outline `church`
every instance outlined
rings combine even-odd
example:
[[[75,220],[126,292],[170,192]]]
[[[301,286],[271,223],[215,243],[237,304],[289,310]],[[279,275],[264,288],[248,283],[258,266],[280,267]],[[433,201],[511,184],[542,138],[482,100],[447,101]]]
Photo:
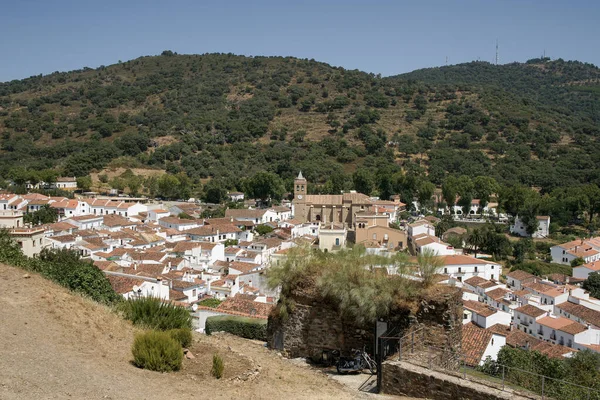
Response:
[[[355,222],[356,214],[367,211],[374,205],[373,201],[366,195],[359,193],[353,192],[336,195],[307,195],[307,181],[300,172],[298,176],[294,181],[294,187],[293,212],[294,218],[302,222],[307,222],[329,224],[329,223],[342,224],[351,229],[355,226]]]

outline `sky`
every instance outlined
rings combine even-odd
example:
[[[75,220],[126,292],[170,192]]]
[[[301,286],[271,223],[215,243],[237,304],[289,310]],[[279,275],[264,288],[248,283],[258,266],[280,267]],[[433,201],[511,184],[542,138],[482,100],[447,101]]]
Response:
[[[387,76],[435,66],[458,63],[477,60],[494,62],[496,39],[499,44],[499,63],[506,63],[539,57],[545,52],[547,57],[582,61],[600,65],[600,1],[594,0],[518,0],[444,0],[382,1],[328,0],[276,1],[130,0],[51,0],[0,0],[0,82],[53,72],[108,65],[146,55],[156,55],[167,49],[183,54],[224,53],[289,56],[313,59],[349,69],[357,69]]]

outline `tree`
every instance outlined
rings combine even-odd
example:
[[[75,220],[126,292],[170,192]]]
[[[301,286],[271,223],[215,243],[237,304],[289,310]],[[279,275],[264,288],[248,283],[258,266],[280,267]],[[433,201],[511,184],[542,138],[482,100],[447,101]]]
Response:
[[[25,223],[30,223],[34,225],[54,223],[58,220],[58,213],[55,208],[51,208],[49,204],[44,205],[38,210],[32,213],[25,214],[23,218]]]
[[[77,185],[78,188],[84,191],[89,191],[92,185],[92,181],[91,176],[87,175],[85,176],[79,177],[76,179]]]
[[[431,286],[434,282],[435,275],[437,274],[444,265],[443,259],[435,254],[431,249],[426,249],[417,256],[417,267],[422,280],[424,288]]]
[[[259,225],[254,228],[255,232],[262,236],[263,236],[269,233],[273,232],[273,228],[267,225],[263,224],[262,224],[260,225]]]
[[[371,174],[365,169],[359,169],[354,172],[352,179],[354,184],[354,188],[357,192],[365,194],[370,195],[373,190],[374,186],[373,178]]]
[[[583,258],[579,257],[573,259],[570,264],[571,264],[571,267],[576,267],[585,264],[585,260]]]
[[[484,245],[485,239],[484,235],[480,229],[475,229],[468,235],[467,239],[467,243],[471,248],[471,250],[475,252],[475,257],[477,257],[477,253],[479,249]]]
[[[417,196],[421,209],[430,208],[433,203],[433,197],[435,190],[435,185],[427,180],[423,180],[419,182],[417,190]]]
[[[475,195],[480,201],[480,208],[482,209],[486,207],[490,200],[491,194],[498,194],[499,186],[494,178],[487,176],[478,176],[473,180],[474,190]]]
[[[587,279],[583,282],[583,288],[591,293],[590,294],[590,295],[597,298],[600,297],[600,273],[597,272],[593,272],[589,274]]]
[[[246,181],[246,192],[249,197],[261,199],[264,202],[268,202],[271,200],[281,200],[285,191],[285,188],[283,182],[279,177],[279,176],[273,173],[264,171],[258,172]]]
[[[581,192],[584,197],[585,201],[583,206],[586,211],[588,215],[588,222],[591,224],[595,215],[600,213],[600,189],[597,185],[593,184],[583,185]]]
[[[457,192],[460,197],[458,201],[458,205],[461,206],[464,215],[469,215],[474,191],[474,187],[473,183],[469,177],[463,175],[458,178],[457,183]]]
[[[458,194],[458,179],[454,176],[448,176],[444,181],[442,185],[442,195],[444,200],[450,209],[454,206],[456,202],[456,198]]]
[[[208,183],[204,186],[204,190],[203,199],[206,203],[220,204],[226,200],[227,196],[227,190],[218,183],[213,179]]]

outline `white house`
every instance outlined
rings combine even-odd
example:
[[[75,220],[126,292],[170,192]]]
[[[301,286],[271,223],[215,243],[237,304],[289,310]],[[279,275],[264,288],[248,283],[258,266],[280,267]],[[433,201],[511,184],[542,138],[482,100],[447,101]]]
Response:
[[[331,223],[333,224],[326,224],[322,225],[319,231],[319,249],[323,251],[336,251],[341,249],[346,246],[347,229],[344,225],[338,225]]]
[[[596,237],[587,240],[579,239],[569,242],[551,247],[550,249],[553,263],[568,265],[570,265],[573,260],[577,258],[583,259],[585,264],[600,260],[600,237]]]
[[[185,231],[196,228],[202,226],[202,221],[197,220],[185,219],[181,219],[177,217],[163,217],[158,220],[158,224],[162,227],[168,229],[174,229],[180,231]]]
[[[114,290],[126,299],[144,297],[157,297],[164,300],[170,300],[169,295],[169,285],[163,280],[159,278],[152,279],[146,278],[142,278],[132,275],[105,271],[105,273]]]
[[[26,206],[27,201],[15,194],[9,194],[0,194],[0,210],[18,210]]]
[[[66,222],[76,226],[80,230],[85,230],[99,228],[103,225],[103,216],[99,215],[80,215],[82,216],[77,216],[67,219]]]
[[[77,189],[77,185],[76,178],[74,177],[58,177],[56,181],[49,184],[50,189],[72,190],[76,190]]]
[[[225,218],[232,218],[237,221],[244,221],[251,222],[255,224],[263,224],[269,222],[278,222],[278,213],[271,209],[227,209],[225,213]]]
[[[533,282],[537,277],[525,271],[520,270],[516,270],[510,272],[506,274],[507,280],[507,286],[513,290],[519,291],[524,289],[524,284]]]
[[[471,322],[462,326],[462,348],[465,355],[465,364],[474,367],[482,365],[488,357],[495,361],[501,348],[506,344],[506,335],[493,331],[482,328]]]
[[[574,278],[587,279],[590,273],[596,272],[600,272],[600,261],[594,261],[572,268],[572,274]]]
[[[494,262],[462,255],[448,255],[442,257],[443,262],[443,266],[438,272],[449,275],[454,277],[461,282],[472,277],[477,276],[489,280],[498,280],[502,272],[502,266],[499,264]]]
[[[535,335],[536,329],[537,329],[536,322],[539,319],[543,318],[547,313],[546,311],[535,306],[530,304],[526,304],[514,310],[514,325],[520,330],[531,335]]]
[[[463,300],[463,324],[467,323],[471,321],[482,328],[488,328],[496,324],[509,325],[511,322],[511,317],[510,313],[504,312],[493,308],[481,302],[468,300]]]
[[[243,201],[244,199],[244,193],[240,192],[228,192],[227,195],[229,197],[230,201],[234,202]]]
[[[149,221],[155,221],[155,222],[161,219],[162,218],[169,217],[171,213],[167,210],[162,209],[158,208],[160,209],[156,209],[148,210],[147,212]]]
[[[425,220],[418,220],[408,225],[407,229],[408,237],[411,238],[422,235],[435,236],[435,228],[429,221]]]
[[[538,226],[537,230],[531,235],[527,232],[525,224],[521,221],[518,215],[515,219],[514,224],[510,226],[511,233],[518,235],[522,237],[544,238],[549,236],[550,232],[550,216],[537,216]]]
[[[413,245],[416,253],[421,254],[427,251],[429,251],[433,254],[438,256],[453,255],[455,254],[455,249],[449,244],[442,241],[438,237],[424,234],[422,234],[412,237]]]

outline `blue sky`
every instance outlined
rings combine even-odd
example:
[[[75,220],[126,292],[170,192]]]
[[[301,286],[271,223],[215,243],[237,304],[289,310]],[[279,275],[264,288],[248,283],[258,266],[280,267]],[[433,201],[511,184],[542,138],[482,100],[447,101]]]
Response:
[[[105,0],[100,2],[84,0],[0,0],[0,82],[34,75],[116,63],[145,55],[156,55],[167,48],[180,53],[230,52],[247,55],[286,55],[314,59],[350,69],[358,69],[386,76],[444,64],[447,56],[450,65],[478,59],[492,61],[495,55],[495,41],[499,40],[500,62],[524,61],[541,55],[543,51],[551,58],[575,59],[600,65],[600,2],[587,0],[557,1],[504,0],[388,1],[259,1],[205,1]]]

